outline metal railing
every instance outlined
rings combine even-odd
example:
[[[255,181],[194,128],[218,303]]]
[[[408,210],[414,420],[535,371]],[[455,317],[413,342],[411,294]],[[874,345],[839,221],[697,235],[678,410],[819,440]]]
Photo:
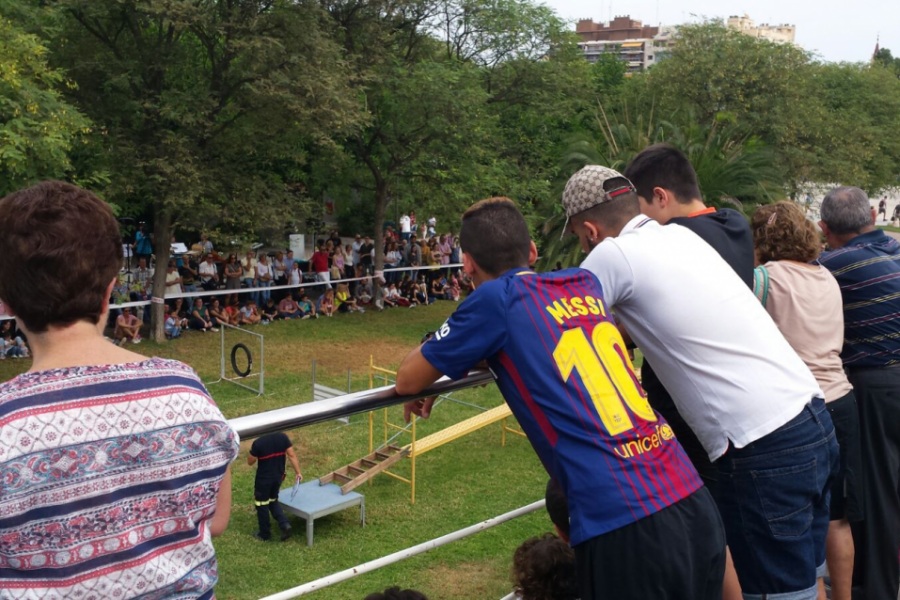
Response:
[[[395,405],[418,399],[441,395],[494,382],[494,376],[488,369],[472,370],[466,377],[456,381],[443,377],[422,392],[412,395],[398,395],[393,385],[348,394],[330,399],[301,404],[229,420],[229,424],[238,434],[244,440],[275,432],[298,428]],[[541,500],[460,530],[369,562],[266,597],[266,600],[287,600],[315,591],[401,561],[543,508],[545,502]]]
[[[444,377],[435,382],[432,386],[415,395],[398,395],[393,385],[353,393],[330,399],[296,405],[241,417],[229,420],[229,424],[242,440],[246,440],[270,433],[293,429],[403,403],[410,401],[448,393],[493,382],[494,378],[489,370],[473,370],[465,377],[457,381]]]

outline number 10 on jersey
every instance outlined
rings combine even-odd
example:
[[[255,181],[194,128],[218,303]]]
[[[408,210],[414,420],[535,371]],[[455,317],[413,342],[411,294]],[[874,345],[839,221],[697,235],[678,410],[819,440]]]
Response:
[[[616,327],[611,322],[602,322],[595,327],[590,342],[583,328],[579,327],[565,331],[559,341],[553,355],[564,381],[568,381],[573,372],[577,370],[605,427],[612,436],[635,428],[626,406],[638,417],[651,422],[658,420],[637,382],[632,364],[624,349],[626,345]]]

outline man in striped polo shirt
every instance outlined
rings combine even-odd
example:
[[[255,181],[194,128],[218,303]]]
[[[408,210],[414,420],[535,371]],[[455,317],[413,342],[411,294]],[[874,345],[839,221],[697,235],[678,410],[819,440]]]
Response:
[[[900,582],[900,495],[897,490],[900,485],[900,243],[874,227],[875,216],[865,193],[856,187],[840,187],[830,192],[822,203],[820,225],[832,250],[824,253],[818,261],[831,271],[840,285],[844,306],[844,344],[841,356],[858,399],[863,458],[863,504],[867,519],[853,529],[856,550],[853,597],[869,599],[896,599]]]

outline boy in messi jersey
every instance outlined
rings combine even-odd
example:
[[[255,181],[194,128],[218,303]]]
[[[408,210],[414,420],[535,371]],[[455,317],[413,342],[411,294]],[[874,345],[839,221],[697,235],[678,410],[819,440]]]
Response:
[[[537,257],[524,218],[511,200],[494,198],[474,204],[463,216],[460,236],[464,269],[478,287],[431,339],[408,355],[399,369],[396,387],[399,394],[417,394],[444,374],[457,379],[486,359],[502,393],[547,470],[563,489],[569,507],[571,543],[575,551],[582,600],[609,598],[620,600],[659,598],[692,600],[721,598],[725,556],[724,530],[714,503],[665,421],[651,409],[635,376],[623,342],[603,301],[603,292],[595,276],[576,268],[538,276],[527,268]],[[405,413],[429,416],[432,400],[407,403]]]

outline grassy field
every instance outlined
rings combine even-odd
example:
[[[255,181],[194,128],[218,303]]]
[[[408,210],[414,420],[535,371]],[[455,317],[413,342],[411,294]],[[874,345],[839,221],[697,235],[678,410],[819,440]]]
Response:
[[[295,535],[286,542],[260,542],[250,537],[257,528],[252,496],[254,469],[245,464],[249,442],[242,443],[242,452],[234,466],[234,504],[229,530],[215,542],[221,575],[216,597],[240,599],[258,598],[420,543],[542,498],[546,476],[528,442],[519,436],[508,436],[506,448],[500,446],[500,425],[494,425],[442,447],[417,460],[417,504],[410,506],[408,485],[383,476],[357,490],[366,496],[367,526],[360,528],[356,510],[348,510],[316,521],[314,547],[307,548],[303,520],[292,518]],[[436,329],[457,305],[443,302],[430,307],[338,316],[331,319],[283,322],[256,329],[265,335],[266,395],[261,398],[228,383],[213,383],[208,389],[228,418],[311,400],[311,361],[316,358],[318,382],[345,389],[348,369],[352,371],[353,391],[367,388],[369,355],[374,355],[376,364],[395,368],[426,331]],[[552,528],[543,510],[403,562],[311,594],[309,598],[354,600],[391,585],[420,589],[433,600],[499,599],[511,590],[509,572],[514,549],[527,538]],[[353,417],[349,426],[329,422],[290,433],[308,481],[367,454],[367,418],[362,415]],[[130,348],[145,354],[180,359],[194,367],[207,383],[219,378],[219,334],[190,333],[180,340],[159,346],[146,341]],[[445,401],[419,427],[420,438],[478,413],[477,409]],[[454,394],[460,399],[486,408],[503,402],[495,386]],[[0,382],[30,367],[30,360],[0,361]],[[230,333],[226,343],[229,348],[238,341],[253,344]],[[402,419],[400,408],[391,411],[393,422]],[[407,460],[396,471],[408,474]]]

